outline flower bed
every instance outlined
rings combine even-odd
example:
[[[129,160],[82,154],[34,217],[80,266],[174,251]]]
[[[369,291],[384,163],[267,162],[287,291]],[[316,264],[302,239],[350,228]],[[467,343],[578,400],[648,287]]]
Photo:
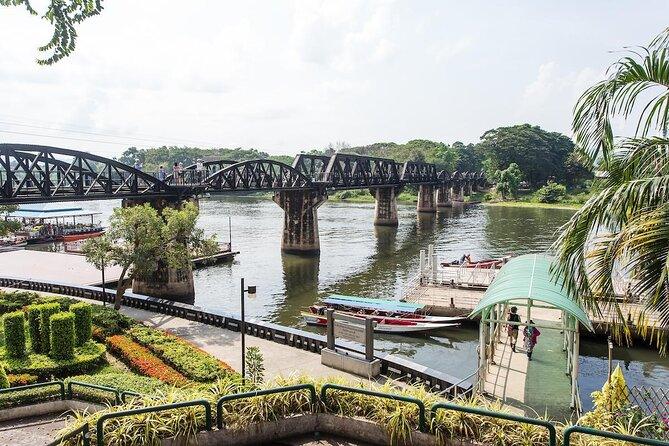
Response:
[[[107,338],[107,342],[110,350],[120,356],[123,361],[132,369],[144,375],[159,379],[164,382],[178,386],[186,385],[188,381],[183,375],[165,363],[154,355],[151,351],[124,335],[115,335]]]
[[[41,378],[47,378],[52,375],[58,377],[87,373],[98,367],[103,361],[106,350],[105,346],[93,341],[89,341],[82,346],[75,349],[74,358],[63,360],[57,360],[43,354],[31,353],[22,358],[12,358],[8,357],[5,347],[0,347],[0,361],[5,367],[8,373],[15,375],[26,374],[35,375]]]
[[[200,382],[210,382],[234,372],[230,366],[188,342],[164,331],[138,325],[130,329],[130,336],[136,341],[149,349],[167,363],[192,380]]]

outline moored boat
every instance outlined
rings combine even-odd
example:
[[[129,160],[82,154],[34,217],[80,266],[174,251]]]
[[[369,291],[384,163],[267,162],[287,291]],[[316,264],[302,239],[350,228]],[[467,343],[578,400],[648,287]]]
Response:
[[[96,231],[94,232],[86,232],[73,234],[63,235],[62,238],[64,242],[71,242],[91,238],[102,236],[104,233],[104,231]]]
[[[390,318],[409,321],[427,323],[459,323],[466,319],[466,317],[434,316],[416,313],[396,312],[381,312],[376,310],[361,308],[353,308],[346,310],[340,306],[337,312],[343,314],[355,317],[370,317],[377,322],[383,319]],[[315,315],[324,316],[328,307],[325,305],[313,305],[309,307],[309,312]]]
[[[422,333],[452,327],[459,325],[458,323],[429,323],[410,320],[387,317],[376,321],[374,331],[380,333],[393,333],[397,334],[410,333]],[[306,323],[310,325],[323,326],[327,326],[327,320],[325,316],[307,312],[301,312]],[[361,321],[364,320],[364,317],[360,317]]]

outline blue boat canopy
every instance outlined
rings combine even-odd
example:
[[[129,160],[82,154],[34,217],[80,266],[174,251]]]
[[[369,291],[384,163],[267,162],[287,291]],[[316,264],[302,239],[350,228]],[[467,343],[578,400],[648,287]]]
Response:
[[[379,299],[365,298],[354,296],[349,296],[333,294],[322,301],[326,304],[347,306],[353,308],[366,308],[389,311],[414,312],[423,308],[425,306],[406,302]]]

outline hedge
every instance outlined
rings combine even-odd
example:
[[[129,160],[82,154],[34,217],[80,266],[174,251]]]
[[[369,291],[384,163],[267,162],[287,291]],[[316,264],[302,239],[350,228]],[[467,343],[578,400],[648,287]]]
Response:
[[[61,312],[55,314],[50,317],[50,356],[55,359],[62,360],[74,358],[75,338],[75,314],[71,312]]]
[[[60,304],[56,303],[39,304],[40,322],[40,326],[39,330],[40,334],[40,353],[49,353],[51,344],[50,337],[50,317],[60,311]]]
[[[8,374],[7,376],[11,387],[23,386],[35,383],[39,380],[37,375],[27,374]]]
[[[5,367],[8,373],[19,375],[20,374],[29,374],[39,376],[40,379],[47,379],[53,376],[60,377],[69,376],[75,374],[83,374],[91,372],[98,368],[104,360],[106,349],[104,345],[93,341],[89,341],[81,347],[76,347],[74,358],[66,360],[57,360],[44,354],[38,354],[32,353],[23,358],[11,358],[7,356],[5,347],[0,348],[0,361]]]
[[[2,314],[16,311],[21,309],[24,306],[19,302],[11,301],[3,299],[0,299],[0,314]]]
[[[28,326],[29,336],[31,343],[32,351],[36,353],[43,353],[42,347],[40,331],[40,326],[41,310],[39,305],[30,305],[28,308]]]
[[[0,366],[0,389],[2,389],[10,387],[10,384],[6,373],[3,366],[1,364]]]
[[[24,357],[26,353],[25,318],[22,311],[17,311],[12,313],[7,313],[3,318],[3,325],[5,340],[5,347],[9,356],[16,358]]]
[[[70,305],[69,311],[75,314],[75,333],[76,345],[80,346],[92,338],[92,307],[90,304],[83,302]]]
[[[188,342],[164,331],[138,325],[129,330],[132,338],[155,353],[163,360],[190,379],[201,382],[211,382],[234,371],[230,366]]]

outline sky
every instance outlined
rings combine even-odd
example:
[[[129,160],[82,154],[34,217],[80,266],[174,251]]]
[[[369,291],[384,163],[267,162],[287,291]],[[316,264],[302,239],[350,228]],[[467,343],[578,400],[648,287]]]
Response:
[[[255,148],[273,154],[292,154],[342,141],[354,146],[384,141],[405,142],[412,139],[476,142],[487,129],[527,122],[570,135],[571,111],[580,93],[604,76],[606,67],[621,56],[622,47],[646,44],[669,23],[669,1],[487,1],[369,0],[239,1],[105,0],[103,13],[80,24],[76,52],[53,66],[36,65],[37,47],[50,40],[51,25],[19,7],[0,7],[0,142],[43,144],[81,150],[106,156],[117,156],[128,146],[187,145],[205,147]],[[32,0],[38,11],[47,0]]]

